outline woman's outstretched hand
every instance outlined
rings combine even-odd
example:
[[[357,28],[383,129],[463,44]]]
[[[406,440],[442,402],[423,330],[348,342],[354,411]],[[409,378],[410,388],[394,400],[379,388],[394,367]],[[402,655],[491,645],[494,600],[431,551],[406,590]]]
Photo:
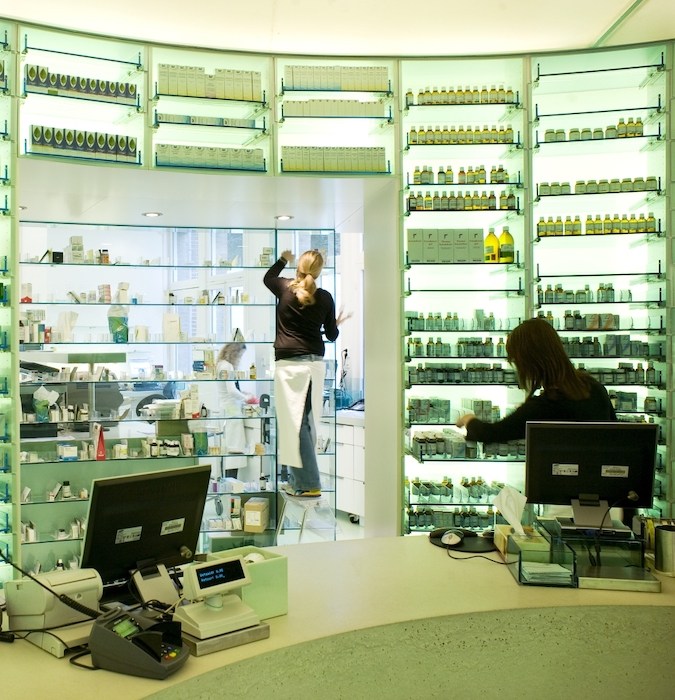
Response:
[[[284,259],[289,264],[293,262],[295,258],[294,254],[290,250],[286,250],[281,252],[280,257]]]
[[[336,319],[336,325],[339,326],[345,321],[352,317],[352,312],[345,314],[343,308],[340,308],[338,315]]]

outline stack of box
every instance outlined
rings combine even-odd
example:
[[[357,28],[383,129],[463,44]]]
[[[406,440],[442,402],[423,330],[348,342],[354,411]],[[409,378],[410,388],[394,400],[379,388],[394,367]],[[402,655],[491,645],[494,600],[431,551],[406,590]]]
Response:
[[[222,169],[229,170],[265,171],[265,161],[263,149],[227,148],[194,146],[170,144],[158,144],[156,148],[156,165],[161,166],[169,166]]]
[[[385,173],[387,169],[385,149],[381,147],[327,147],[317,146],[313,147],[305,146],[300,147],[290,146],[282,146],[282,171],[287,172],[344,172],[367,173]]]
[[[208,74],[203,66],[185,66],[162,63],[158,65],[157,93],[161,95],[170,95],[261,102],[263,98],[261,73],[256,71],[224,69],[215,69],[214,74]]]
[[[283,105],[283,113],[285,117],[380,117],[384,116],[383,107],[380,102],[368,101],[327,99],[323,100],[286,101]]]
[[[64,250],[64,261],[68,263],[84,263],[84,252],[82,235],[71,235],[69,241],[69,245],[66,246]]]
[[[137,162],[137,139],[133,136],[112,134],[40,125],[32,125],[30,151],[36,153],[55,154],[65,156],[91,157],[96,159],[111,160],[123,162]]]
[[[110,284],[99,284],[98,287],[98,303],[110,304],[112,300]]]
[[[287,65],[284,69],[284,87],[293,90],[324,90],[347,91],[386,91],[390,89],[387,66],[306,65]]]

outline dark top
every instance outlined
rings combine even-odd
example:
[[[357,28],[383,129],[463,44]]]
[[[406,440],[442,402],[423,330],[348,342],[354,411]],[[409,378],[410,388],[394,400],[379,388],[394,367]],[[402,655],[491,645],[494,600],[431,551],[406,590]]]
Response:
[[[264,284],[277,297],[276,321],[275,358],[279,360],[302,355],[312,354],[324,356],[325,349],[322,332],[329,341],[333,341],[340,335],[336,322],[334,300],[329,292],[317,287],[314,305],[301,306],[290,287],[291,279],[278,277],[286,264],[285,259],[281,258],[269,268],[264,277]]]
[[[500,421],[493,423],[486,423],[476,418],[467,423],[467,440],[487,443],[504,442],[525,438],[526,421],[616,421],[616,414],[604,386],[588,375],[590,395],[587,399],[573,400],[563,397],[553,399],[544,393],[528,399],[512,413]]]

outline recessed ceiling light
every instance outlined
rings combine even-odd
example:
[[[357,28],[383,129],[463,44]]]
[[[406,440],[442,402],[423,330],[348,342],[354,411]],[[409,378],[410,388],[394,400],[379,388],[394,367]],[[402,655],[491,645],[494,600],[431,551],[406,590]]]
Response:
[[[143,216],[150,218],[154,218],[162,216],[162,212],[154,211],[150,211],[146,212],[143,212]]]
[[[292,215],[278,215],[274,218],[278,221],[286,221],[290,220],[294,218]]]

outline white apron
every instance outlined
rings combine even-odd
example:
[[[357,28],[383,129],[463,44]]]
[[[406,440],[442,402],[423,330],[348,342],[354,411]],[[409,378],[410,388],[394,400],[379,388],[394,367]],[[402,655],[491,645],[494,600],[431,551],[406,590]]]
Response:
[[[316,445],[318,421],[322,415],[325,372],[325,364],[323,360],[309,361],[277,360],[275,364],[274,384],[275,390],[275,405],[278,431],[277,440],[278,458],[282,464],[298,468],[302,467],[299,445],[299,434],[302,421],[307,392],[311,381],[312,391],[311,395],[312,409],[309,417],[313,441]]]

